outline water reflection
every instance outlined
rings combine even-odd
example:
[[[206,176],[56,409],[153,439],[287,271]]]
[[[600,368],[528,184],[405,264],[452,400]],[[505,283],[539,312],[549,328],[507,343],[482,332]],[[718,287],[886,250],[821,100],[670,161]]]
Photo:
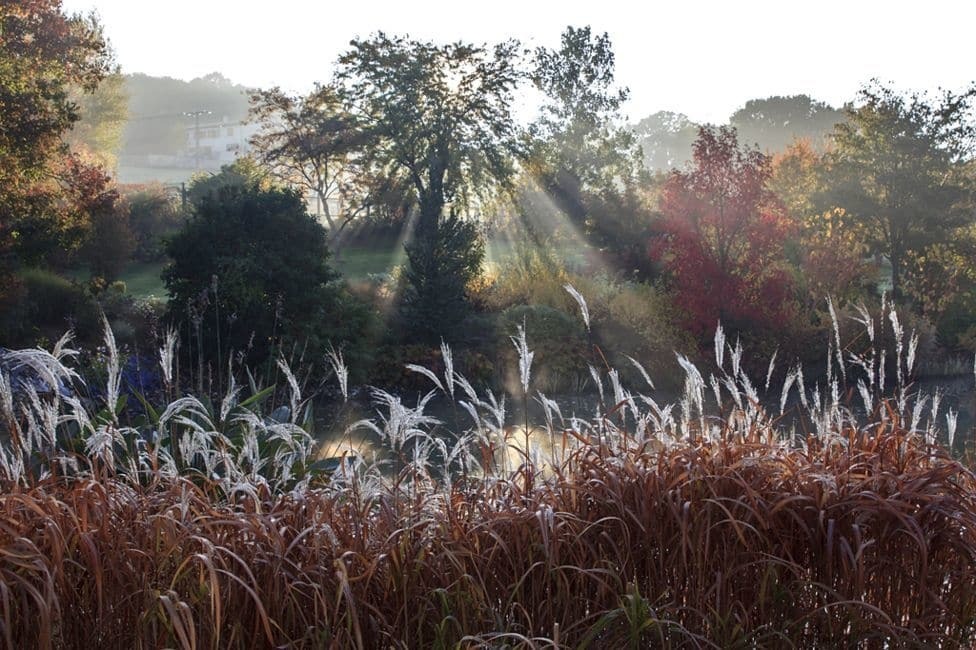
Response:
[[[519,470],[527,460],[546,473],[551,472],[553,463],[559,465],[580,445],[581,437],[568,426],[574,415],[567,415],[566,422],[555,421],[552,430],[530,422],[546,422],[544,410],[537,404],[530,404],[527,416],[529,425],[509,425],[500,430],[488,416],[475,423],[468,411],[439,396],[425,408],[424,414],[435,417],[440,423],[430,427],[427,435],[419,435],[409,441],[397,454],[379,434],[365,426],[353,426],[369,417],[382,427],[380,416],[371,404],[350,402],[344,406],[341,413],[321,413],[317,419],[322,425],[316,457],[320,459],[358,457],[367,462],[381,461],[385,473],[393,472],[398,465],[397,460],[408,461],[421,456],[436,475],[442,473],[449,467],[452,473],[479,477],[486,473],[496,475],[508,475]],[[596,412],[598,397],[573,395],[556,398],[564,414],[586,413],[590,416]],[[526,421],[526,414],[520,410],[510,413],[511,417]]]
[[[517,420],[523,424],[511,424],[500,430],[486,415],[477,423],[467,411],[440,394],[425,407],[424,414],[435,417],[440,423],[426,428],[427,433],[412,440],[399,453],[399,460],[379,434],[364,427],[349,431],[350,425],[367,417],[381,424],[375,405],[353,400],[343,406],[339,414],[323,412],[317,419],[321,425],[317,458],[359,457],[367,462],[384,461],[384,472],[392,472],[398,465],[397,460],[409,461],[421,456],[436,475],[445,471],[472,476],[487,474],[507,476],[519,470],[527,460],[546,473],[563,463],[582,442],[581,432],[600,409],[598,395],[575,394],[557,396],[550,401],[558,404],[561,417],[555,417],[536,402],[529,402],[527,414],[521,401],[509,402],[508,421]],[[937,389],[943,396],[943,404],[960,413],[954,444],[955,453],[961,454],[973,448],[976,404],[972,374],[962,377],[943,377],[917,381],[911,387],[911,393],[933,394]],[[809,431],[813,425],[796,395],[791,395],[783,415],[774,419],[784,433]],[[655,397],[661,405],[676,402],[680,396],[655,393]],[[780,406],[777,395],[765,406],[769,414],[778,415]],[[635,424],[628,415],[624,428],[633,436]],[[943,415],[940,438],[945,444],[945,420]],[[851,407],[856,414],[860,405],[856,401]],[[461,446],[466,448],[465,454],[458,451]],[[598,439],[600,432],[590,431]],[[535,424],[551,422],[551,426]]]
[[[320,460],[345,457],[349,458],[354,457],[371,458],[379,452],[378,442],[360,433],[341,435],[342,436],[324,438],[317,449],[316,458]]]

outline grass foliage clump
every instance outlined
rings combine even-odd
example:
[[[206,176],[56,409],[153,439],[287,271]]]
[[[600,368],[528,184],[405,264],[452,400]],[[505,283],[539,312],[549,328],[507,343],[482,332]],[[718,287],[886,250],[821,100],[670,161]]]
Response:
[[[13,353],[44,382],[15,386],[9,373],[0,373],[0,476],[0,636],[8,647],[665,647],[971,647],[976,629],[976,478],[940,441],[954,442],[956,413],[941,413],[940,399],[913,393],[910,381],[917,345],[888,306],[880,319],[865,313],[862,324],[872,345],[854,354],[832,342],[826,379],[807,387],[799,368],[788,368],[780,390],[769,387],[775,364],[764,379],[745,374],[742,349],[717,332],[714,372],[706,373],[681,356],[686,390],[675,404],[658,404],[649,380],[641,390],[628,388],[612,368],[591,368],[601,399],[595,413],[580,417],[533,388],[532,332],[520,328],[512,342],[520,357],[515,407],[490,391],[479,392],[454,366],[451,349],[442,345],[443,369],[410,368],[434,387],[413,405],[381,389],[371,391],[376,417],[355,422],[344,434],[346,454],[317,460],[299,384],[285,364],[281,369],[289,388],[288,404],[264,414],[262,390],[246,398],[233,383],[219,405],[175,394],[163,409],[144,405],[145,421],[122,425],[115,344],[107,333],[108,377],[103,405],[85,404],[66,390],[37,390],[76,383],[66,339],[50,353],[34,350]],[[450,431],[430,411],[435,400],[445,400],[471,419],[466,430]],[[166,383],[175,347],[171,338],[161,350]],[[340,378],[346,377],[343,357],[333,350],[328,360]],[[545,414],[538,423],[529,420],[530,398]]]

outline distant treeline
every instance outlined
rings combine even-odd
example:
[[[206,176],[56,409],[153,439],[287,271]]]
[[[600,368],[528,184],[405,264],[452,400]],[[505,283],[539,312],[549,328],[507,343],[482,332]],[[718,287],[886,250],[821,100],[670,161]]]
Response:
[[[795,139],[806,140],[816,149],[822,149],[835,124],[845,120],[844,111],[805,95],[775,96],[762,99],[752,99],[730,116],[728,125],[736,128],[740,142],[748,146],[755,146],[768,153],[784,151]],[[659,111],[635,123],[633,129],[642,148],[645,166],[650,170],[665,171],[692,160],[692,146],[698,136],[699,128],[704,125],[693,122],[685,114],[669,111]]]
[[[217,71],[189,81],[165,77],[156,77],[139,73],[125,75],[122,88],[105,88],[104,92],[121,92],[128,97],[128,117],[120,143],[122,156],[175,155],[184,147],[185,130],[195,119],[188,114],[197,111],[211,111],[206,120],[235,122],[247,119],[249,88],[233,82]],[[806,140],[819,149],[836,123],[844,119],[844,111],[805,95],[752,99],[730,116],[727,124],[737,128],[740,141],[768,152],[782,151],[797,138]],[[691,160],[693,143],[701,125],[680,112],[661,110],[637,121],[631,126],[642,148],[645,165],[650,171],[666,171]]]

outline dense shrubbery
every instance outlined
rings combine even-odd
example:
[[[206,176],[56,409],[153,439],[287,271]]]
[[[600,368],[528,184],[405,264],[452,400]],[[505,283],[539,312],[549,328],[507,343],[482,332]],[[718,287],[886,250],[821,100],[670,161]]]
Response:
[[[539,249],[523,249],[500,269],[478,297],[486,310],[502,314],[526,305],[557,310],[566,315],[577,313],[578,305],[564,287],[570,283],[588,298],[591,332],[583,341],[599,346],[610,357],[603,360],[591,345],[585,361],[578,357],[580,329],[575,332],[565,348],[559,349],[560,338],[546,331],[529,329],[542,339],[550,339],[551,353],[563,357],[557,362],[566,367],[580,367],[588,375],[586,363],[605,368],[608,362],[619,368],[626,378],[639,379],[630,362],[622,356],[616,356],[614,351],[625,350],[655,372],[664,387],[675,388],[679,371],[673,355],[674,350],[694,350],[694,339],[679,327],[680,314],[665,292],[650,284],[620,280],[606,273],[570,272],[558,258]],[[496,341],[496,346],[507,353],[510,348],[508,337],[513,333],[509,325]]]
[[[169,307],[174,324],[189,329],[200,365],[206,362],[220,368],[233,354],[244,354],[251,364],[262,364],[287,350],[305,350],[307,359],[319,359],[328,347],[350,341],[359,346],[368,346],[369,314],[337,286],[335,273],[329,265],[326,232],[307,212],[301,198],[294,192],[274,188],[264,189],[249,181],[243,185],[219,186],[214,193],[202,194],[193,216],[169,242],[168,252],[173,262],[163,273],[170,296]]]
[[[21,294],[14,308],[2,314],[3,329],[10,341],[26,343],[39,337],[51,339],[52,333],[62,333],[69,327],[84,337],[96,332],[99,325],[97,305],[85,288],[52,272],[38,269],[27,269],[18,274]]]
[[[135,259],[145,262],[159,261],[165,258],[165,238],[175,233],[183,222],[185,216],[174,200],[162,185],[148,185],[126,195],[129,225],[136,241],[136,245],[133,254]]]
[[[154,353],[155,339],[159,331],[158,322],[164,307],[157,301],[137,299],[126,293],[124,283],[116,282],[106,287],[100,283],[84,285],[47,270],[37,269],[24,269],[17,276],[17,289],[19,294],[9,309],[0,310],[0,344],[7,346],[24,346],[56,340],[69,327],[83,344],[94,347],[101,338],[104,314],[114,329],[120,342],[149,354]]]
[[[538,389],[546,393],[578,393],[589,377],[588,363],[594,361],[585,329],[579,322],[564,311],[543,305],[520,305],[508,308],[498,316],[497,331],[497,358],[504,361],[500,367],[510,370],[504,381],[506,386],[518,386],[517,367],[517,353],[511,344],[511,338],[517,336],[519,326],[532,333],[533,346],[536,353],[534,365],[535,382]]]

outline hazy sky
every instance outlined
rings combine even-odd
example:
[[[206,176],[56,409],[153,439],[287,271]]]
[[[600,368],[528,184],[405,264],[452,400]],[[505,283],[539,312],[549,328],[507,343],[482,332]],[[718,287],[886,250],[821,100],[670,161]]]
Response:
[[[379,30],[439,41],[494,42],[512,36],[530,45],[555,45],[565,25],[591,25],[595,31],[609,32],[617,56],[617,80],[632,90],[624,112],[634,120],[661,109],[681,111],[698,121],[722,122],[749,98],[805,93],[838,106],[851,99],[859,86],[873,76],[904,89],[961,88],[976,78],[972,31],[976,20],[976,2],[969,0],[912,2],[863,0],[737,1],[670,0],[666,2],[602,0],[494,0],[485,2],[394,0],[364,0],[345,3],[322,0],[255,2],[231,0],[63,0],[66,11],[98,11],[124,71],[191,79],[217,70],[237,83],[262,87],[277,85],[298,92],[330,77],[336,56],[347,48],[349,39]]]

